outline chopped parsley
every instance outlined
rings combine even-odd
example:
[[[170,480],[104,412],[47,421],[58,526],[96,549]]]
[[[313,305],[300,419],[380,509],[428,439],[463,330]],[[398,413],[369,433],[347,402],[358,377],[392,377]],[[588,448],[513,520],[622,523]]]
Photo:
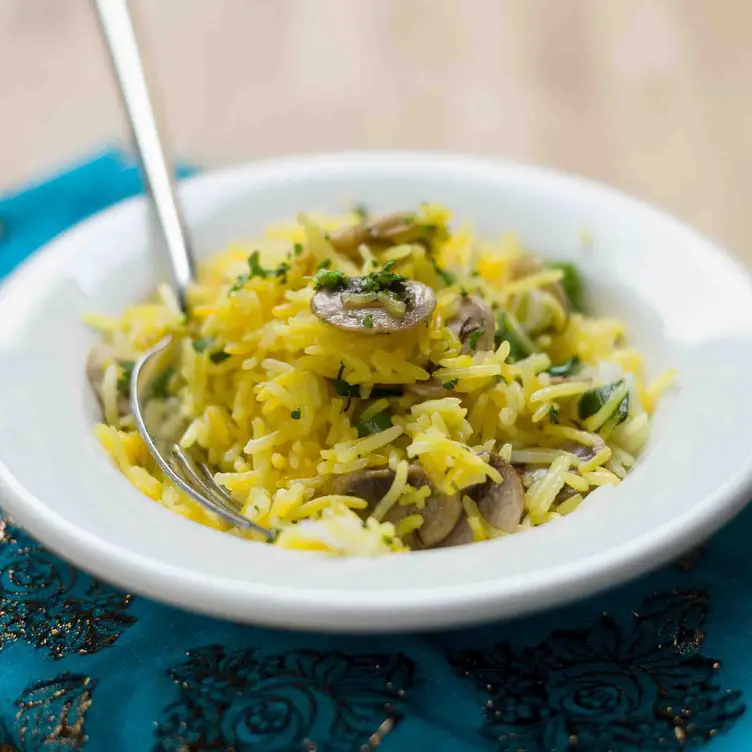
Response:
[[[301,411],[299,408],[294,410],[290,413],[292,419],[297,420],[301,419]]]
[[[342,379],[339,378],[332,380],[332,385],[336,394],[339,396],[348,397],[359,397],[360,393],[360,389],[359,385],[352,385]]]
[[[374,415],[370,418],[356,424],[359,438],[378,433],[392,427],[391,415],[385,410]]]
[[[461,287],[460,290],[460,294],[463,298],[467,298],[469,294],[467,290],[463,287]]]
[[[370,273],[361,279],[359,292],[363,294],[385,292],[395,292],[399,293],[404,291],[404,284],[407,280],[407,277],[393,272],[396,261],[390,261],[379,271],[375,271]]]
[[[546,262],[545,267],[551,269],[558,269],[562,271],[564,275],[561,281],[561,285],[574,311],[582,311],[582,305],[583,289],[581,276],[579,270],[574,264],[567,262]]]
[[[302,244],[300,243],[295,243],[293,247],[293,252],[295,256],[299,256],[303,253],[304,249]]]
[[[317,271],[323,269],[327,269],[331,268],[332,261],[331,258],[326,258],[324,259],[318,263],[317,267]]]
[[[363,222],[367,221],[370,215],[368,210],[366,206],[362,203],[356,203],[352,208],[352,212]]]
[[[347,287],[347,277],[343,272],[336,270],[329,270],[322,267],[313,278],[314,286],[315,291],[324,290],[334,292],[341,290]]]
[[[247,261],[249,269],[248,272],[240,275],[230,289],[229,293],[231,294],[240,290],[250,279],[255,277],[264,278],[275,277],[280,280],[283,284],[287,282],[287,273],[291,268],[289,263],[285,262],[280,263],[275,269],[266,269],[260,265],[260,253],[257,249],[249,256]]]
[[[443,388],[449,391],[453,391],[455,388],[458,382],[458,378],[454,378],[442,384]]]
[[[548,372],[551,376],[558,377],[565,377],[578,373],[581,367],[581,359],[576,355],[561,363],[552,365],[548,370]]]
[[[369,313],[365,316],[363,318],[362,322],[364,327],[369,329],[373,328],[374,324],[373,319],[373,315]]]
[[[274,272],[276,278],[279,279],[282,284],[287,284],[287,274],[291,267],[289,263],[285,262],[281,262]]]
[[[211,353],[209,357],[212,363],[219,364],[225,361],[231,357],[231,354],[223,351],[219,351],[217,352]]]
[[[246,273],[239,276],[229,290],[229,295],[242,289],[246,283],[250,278],[249,274]]]
[[[550,405],[548,412],[548,416],[549,420],[552,424],[560,424],[560,418],[558,410],[555,405]]]
[[[527,335],[517,322],[503,310],[497,310],[496,313],[497,324],[494,337],[496,349],[502,342],[507,341],[510,345],[510,354],[508,358],[509,362],[513,363],[529,356],[536,351],[535,346]]]
[[[154,398],[166,398],[169,393],[169,384],[175,372],[174,366],[169,366],[152,380],[151,397]]]
[[[578,413],[580,420],[584,420],[596,414],[607,402],[614,392],[622,386],[623,381],[616,382],[595,388],[584,393],[580,399],[578,406]],[[629,411],[629,394],[628,392],[615,410],[614,415],[618,416],[618,424],[627,419]]]
[[[119,364],[122,372],[117,381],[117,392],[123,396],[128,396],[130,392],[130,383],[133,370],[135,366],[135,361],[120,361]]]
[[[476,350],[479,341],[481,337],[485,334],[485,330],[480,327],[473,329],[468,338],[469,345],[472,350]]]
[[[260,264],[260,251],[255,251],[248,257],[248,263],[250,271],[249,277],[259,277],[264,278],[268,276],[270,272],[262,267]]]
[[[203,353],[213,347],[215,341],[211,338],[200,338],[202,339],[193,340],[192,343],[193,349],[198,353]],[[227,353],[222,350],[217,350],[219,351],[209,352],[209,358],[212,363],[219,364],[225,361],[231,357],[231,354]]]
[[[192,346],[196,353],[202,353],[209,347],[213,344],[213,338],[201,338],[192,341]]]
[[[455,280],[455,275],[449,271],[440,266],[433,257],[430,258],[431,262],[435,272],[443,281],[448,287],[453,284]]]

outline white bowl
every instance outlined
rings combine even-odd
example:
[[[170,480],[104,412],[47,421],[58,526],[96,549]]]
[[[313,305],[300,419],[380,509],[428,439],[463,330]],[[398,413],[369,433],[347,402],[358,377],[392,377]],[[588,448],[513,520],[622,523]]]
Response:
[[[412,153],[369,153],[289,158],[206,174],[186,182],[181,191],[198,252],[204,256],[235,240],[251,238],[270,222],[289,218],[300,210],[340,210],[356,199],[379,211],[410,206],[422,200],[441,201],[487,236],[514,229],[526,246],[548,256],[574,260],[583,271],[594,311],[623,318],[654,373],[668,366],[680,369],[679,389],[665,399],[656,415],[651,443],[635,470],[620,487],[598,490],[574,514],[523,534],[465,547],[381,558],[332,558],[246,542],[187,521],[142,496],[120,475],[91,434],[97,411],[84,374],[85,357],[95,337],[80,320],[86,310],[116,314],[155,287],[154,234],[144,199],[129,200],[78,226],[48,246],[8,280],[0,296],[0,478],[3,507],[35,537],[71,562],[123,588],[191,609],[254,623],[323,630],[404,630],[462,624],[544,608],[612,586],[660,564],[716,530],[744,505],[752,469],[752,432],[747,408],[752,402],[752,285],[743,270],[707,241],[663,213],[606,188],[544,170],[458,156]],[[593,237],[592,248],[583,247],[582,229]]]

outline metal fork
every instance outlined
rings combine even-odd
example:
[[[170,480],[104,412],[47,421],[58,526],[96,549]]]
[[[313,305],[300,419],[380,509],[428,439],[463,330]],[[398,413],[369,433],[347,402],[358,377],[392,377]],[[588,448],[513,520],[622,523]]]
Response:
[[[166,254],[172,278],[172,286],[182,310],[187,312],[187,290],[194,277],[195,266],[186,231],[186,227],[175,193],[171,166],[164,152],[151,102],[138,44],[126,0],[95,0],[100,25],[112,62],[151,200],[165,241]],[[198,503],[238,527],[258,531],[271,540],[272,532],[254,523],[241,514],[242,508],[223,487],[217,484],[209,467],[161,433],[158,425],[147,425],[150,413],[146,405],[154,396],[156,379],[164,379],[165,371],[174,366],[178,344],[169,336],[144,354],[134,366],[131,378],[130,402],[137,429],[156,462],[174,484]]]

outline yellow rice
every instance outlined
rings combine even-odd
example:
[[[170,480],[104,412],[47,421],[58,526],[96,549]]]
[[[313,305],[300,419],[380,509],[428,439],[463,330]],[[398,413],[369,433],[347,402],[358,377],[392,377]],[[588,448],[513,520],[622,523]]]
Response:
[[[242,504],[245,514],[260,525],[280,531],[275,545],[291,548],[366,555],[406,550],[401,538],[420,527],[428,488],[416,489],[407,484],[408,465],[418,462],[434,488],[450,494],[501,477],[487,461],[490,451],[514,463],[548,467],[548,473],[526,490],[522,530],[573,512],[593,488],[621,482],[650,435],[650,417],[675,375],[672,371],[646,383],[641,355],[626,344],[623,324],[612,319],[566,313],[560,302],[543,288],[562,280],[562,270],[550,268],[515,280],[512,269],[525,252],[511,233],[495,241],[477,239],[466,226],[434,243],[432,260],[422,245],[400,245],[380,251],[363,247],[362,265],[334,252],[325,233],[358,220],[354,215],[302,217],[290,226],[273,227],[255,244],[232,247],[204,262],[190,297],[190,316],[184,318],[172,293],[161,287],[155,299],[127,308],[119,320],[94,313],[86,318],[112,352],[102,380],[103,421],[95,433],[118,467],[143,494],[187,518],[226,531],[229,524],[189,499],[164,479],[133,427],[132,416],[118,414],[118,385],[124,366],[169,333],[182,340],[179,368],[169,383],[172,407],[185,423],[180,446],[204,450],[220,484]],[[395,261],[395,271],[435,288],[438,303],[428,325],[388,335],[357,335],[332,328],[311,314],[312,283],[308,279],[325,257],[345,273],[356,275],[376,264]],[[534,295],[553,326],[536,340],[543,350],[512,362],[508,340],[490,350],[461,355],[458,337],[447,325],[468,289],[515,316]],[[633,381],[623,380],[600,409],[581,422],[577,419],[577,401],[593,387],[593,378],[555,383],[546,369],[576,355],[593,373],[605,365]],[[329,492],[332,479],[357,470],[388,467],[394,471],[394,482],[366,522],[359,515],[366,501]],[[410,394],[369,397],[375,385],[406,385],[429,379],[428,362],[438,364],[433,378],[453,385],[452,395],[429,400]],[[506,534],[489,526],[471,497],[463,493],[463,507],[475,541]],[[360,438],[355,425],[389,409],[392,427]],[[238,284],[255,249],[265,270],[290,265],[283,276],[253,276]],[[397,504],[413,505],[418,511],[394,526],[381,520]],[[442,207],[423,205],[418,214],[443,228],[450,217]],[[572,453],[571,442],[594,448],[597,432],[606,445],[585,462]],[[358,393],[342,397],[332,389],[334,379],[344,380]],[[622,423],[613,415],[628,393],[635,396]],[[436,268],[451,270],[455,280],[445,285]],[[198,341],[212,342],[211,352],[195,348]],[[558,502],[565,487],[576,493]],[[261,541],[260,534],[241,533]]]

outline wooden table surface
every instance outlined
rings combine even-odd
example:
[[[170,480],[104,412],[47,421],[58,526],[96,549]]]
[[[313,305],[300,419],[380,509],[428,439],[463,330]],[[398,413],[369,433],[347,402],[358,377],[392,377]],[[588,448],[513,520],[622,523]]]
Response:
[[[382,147],[439,148],[493,154],[577,172],[612,184],[668,208],[726,246],[752,266],[752,252],[745,229],[752,216],[752,1],[736,0],[143,0],[134,3],[174,148],[181,155],[208,167],[290,152]],[[108,142],[124,138],[125,127],[89,0],[3,0],[0,4],[0,192]]]

